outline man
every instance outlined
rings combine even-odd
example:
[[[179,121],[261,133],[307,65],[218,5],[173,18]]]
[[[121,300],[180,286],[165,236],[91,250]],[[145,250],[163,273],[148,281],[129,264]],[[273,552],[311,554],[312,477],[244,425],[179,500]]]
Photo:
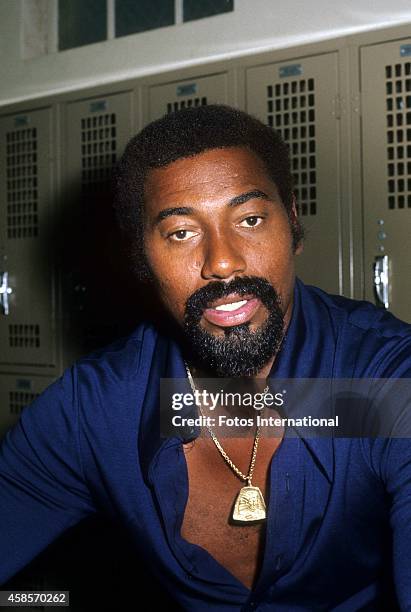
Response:
[[[259,436],[254,427],[245,435],[224,438],[222,445],[211,426],[164,438],[160,434],[160,379],[189,379],[194,393],[203,377],[237,377],[259,388],[277,379],[411,378],[411,327],[369,304],[330,296],[295,279],[294,257],[301,252],[302,232],[296,215],[287,149],[274,131],[242,112],[221,105],[183,110],[151,124],[129,143],[116,173],[116,206],[120,223],[133,237],[135,262],[139,273],[150,281],[163,306],[163,318],[156,326],[143,324],[128,338],[75,364],[27,410],[5,440],[0,453],[0,539],[1,543],[0,582],[15,573],[63,531],[91,513],[100,512],[123,522],[148,566],[184,610],[357,610],[396,609],[391,574],[401,609],[411,609],[411,446],[407,440],[391,438],[347,438],[288,436],[283,428],[276,436]]]

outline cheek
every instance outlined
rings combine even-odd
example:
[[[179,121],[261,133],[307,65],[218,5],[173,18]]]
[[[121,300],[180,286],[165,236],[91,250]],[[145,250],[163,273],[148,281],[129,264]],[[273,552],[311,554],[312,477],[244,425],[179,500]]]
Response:
[[[156,275],[157,289],[159,297],[161,301],[169,312],[180,322],[184,320],[185,306],[186,302],[189,296],[194,292],[195,288],[191,287],[188,282],[187,275],[180,270],[178,274],[166,274],[162,276]]]
[[[184,300],[183,294],[179,284],[178,280],[173,277],[168,277],[158,278],[157,276],[158,289],[160,297],[163,302],[174,309],[179,307]]]
[[[167,261],[166,254],[164,250],[155,240],[151,239],[146,239],[144,246],[144,249],[147,261],[153,273],[156,278],[162,278],[167,275]]]
[[[273,238],[270,235],[269,239],[258,244],[254,244],[253,248],[245,250],[245,256],[249,267],[264,275],[265,274],[269,277],[282,277],[293,264],[294,256],[291,237],[289,238],[286,232],[284,237]]]
[[[165,281],[177,279],[183,274],[188,278],[192,275],[198,274],[198,270],[201,269],[201,262],[197,252],[187,252],[187,249],[171,248],[161,239],[155,238],[145,240],[145,251],[146,257],[152,271],[156,278],[165,280]]]
[[[157,290],[160,298],[170,312],[183,316],[186,301],[191,294],[196,290],[199,276],[199,269],[202,265],[192,258],[188,261],[175,254],[171,253],[171,249],[164,248],[163,244],[159,244],[155,241],[151,242],[147,240],[146,247],[146,256],[157,286]]]

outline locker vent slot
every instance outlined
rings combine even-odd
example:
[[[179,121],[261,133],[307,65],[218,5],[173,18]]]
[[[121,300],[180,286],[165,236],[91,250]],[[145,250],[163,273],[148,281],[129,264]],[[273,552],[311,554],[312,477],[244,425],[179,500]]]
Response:
[[[9,346],[13,348],[40,348],[40,326],[37,324],[13,324],[9,326]]]
[[[167,113],[169,113],[180,110],[185,108],[202,106],[207,104],[207,97],[196,97],[194,98],[186,98],[182,100],[167,103]]]
[[[294,189],[296,196],[299,215],[308,216],[316,215],[317,211],[316,143],[315,108],[315,83],[313,78],[283,81],[267,87],[267,121],[269,125],[279,131],[284,139],[289,145],[294,183]]]
[[[37,128],[28,128],[11,131],[6,134],[6,161],[7,191],[7,238],[12,239],[36,238],[39,232],[38,211],[38,176],[37,153]]]
[[[18,391],[9,391],[9,408],[10,414],[20,414],[23,408],[32,402],[40,394],[36,393]]]
[[[411,208],[411,61],[400,64],[389,65],[385,66],[386,86],[387,131],[387,169],[388,209],[395,209]]]
[[[96,191],[101,184],[109,180],[112,168],[116,161],[117,157],[117,137],[116,114],[111,113],[85,117],[81,119],[82,183],[82,191],[85,196]]]

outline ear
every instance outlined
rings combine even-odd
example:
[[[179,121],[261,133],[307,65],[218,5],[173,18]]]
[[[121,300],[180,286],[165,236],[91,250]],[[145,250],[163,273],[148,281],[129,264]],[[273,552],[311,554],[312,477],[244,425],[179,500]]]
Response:
[[[299,225],[299,223],[297,208],[297,204],[295,195],[293,192],[292,197],[292,206],[290,212],[290,221],[294,228],[295,227]],[[304,246],[303,242],[303,238],[301,238],[295,250],[295,255],[299,255],[303,252]]]

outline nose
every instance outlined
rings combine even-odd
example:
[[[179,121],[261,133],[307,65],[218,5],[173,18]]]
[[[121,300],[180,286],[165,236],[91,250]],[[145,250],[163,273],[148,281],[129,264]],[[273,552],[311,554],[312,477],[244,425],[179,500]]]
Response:
[[[209,236],[205,249],[204,260],[201,273],[203,278],[207,280],[216,279],[229,279],[240,273],[244,273],[246,268],[246,263],[244,258],[238,247],[233,239],[230,240],[229,236],[220,234],[220,235]]]

